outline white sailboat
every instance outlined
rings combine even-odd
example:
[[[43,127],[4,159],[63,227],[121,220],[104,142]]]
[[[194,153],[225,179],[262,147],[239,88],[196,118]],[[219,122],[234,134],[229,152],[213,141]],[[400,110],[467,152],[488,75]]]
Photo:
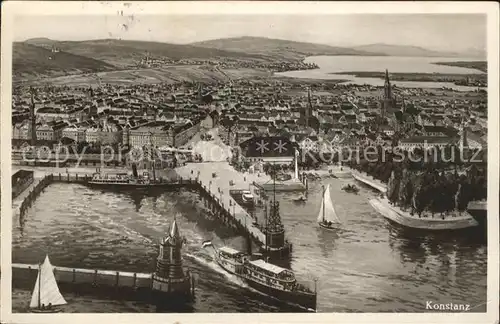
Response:
[[[326,189],[323,193],[323,196],[321,205],[317,220],[319,224],[322,228],[334,230],[340,228],[341,221],[336,212],[331,199],[330,188],[329,184]]]
[[[54,275],[52,266],[47,255],[43,264],[40,264],[37,278],[30,303],[31,312],[40,313],[54,313],[62,311],[54,306],[66,305],[66,301],[60,292]]]

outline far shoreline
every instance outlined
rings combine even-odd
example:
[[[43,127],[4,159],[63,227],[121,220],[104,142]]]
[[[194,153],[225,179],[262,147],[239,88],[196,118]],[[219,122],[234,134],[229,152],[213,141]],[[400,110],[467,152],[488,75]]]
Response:
[[[487,78],[486,74],[473,73],[469,74],[458,74],[436,73],[425,73],[411,72],[407,73],[403,72],[397,72],[395,73],[390,73],[391,80],[396,81],[419,82],[448,82],[455,83],[466,82],[469,77],[485,84],[481,86],[486,86]],[[326,74],[339,76],[348,75],[360,78],[377,78],[382,80],[385,79],[385,72],[350,71],[345,72],[330,72]]]
[[[99,74],[102,83],[118,85],[144,84],[179,83],[186,81],[207,83],[224,81],[229,76],[233,79],[244,79],[256,82],[263,82],[273,80],[279,80],[284,82],[295,83],[299,82],[308,83],[339,84],[352,81],[348,78],[341,78],[343,74],[363,78],[373,78],[384,79],[386,74],[382,71],[378,72],[359,71],[331,72],[325,74],[340,76],[336,79],[312,78],[300,78],[282,75],[272,71],[253,68],[236,68],[224,69],[221,74],[198,65],[172,65],[159,68],[123,69],[108,71],[72,73],[63,75],[44,76],[40,75],[32,75],[14,76],[13,84],[18,86],[27,85],[40,85],[50,83],[58,85],[98,85],[98,81],[95,75]],[[486,86],[487,78],[487,73],[452,74],[442,73],[397,73],[391,73],[391,80],[396,81],[423,82],[442,82],[461,83],[466,82],[468,77],[475,79]],[[485,70],[487,65],[485,61],[459,61],[455,62],[436,62],[431,64],[464,67],[462,68],[480,69],[483,65]],[[150,77],[152,71],[154,76]]]

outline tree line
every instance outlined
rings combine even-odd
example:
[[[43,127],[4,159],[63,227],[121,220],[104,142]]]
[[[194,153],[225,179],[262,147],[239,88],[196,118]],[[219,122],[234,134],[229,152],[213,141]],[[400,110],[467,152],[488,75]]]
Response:
[[[372,156],[362,155],[359,160],[353,159],[348,161],[347,165],[357,170],[365,173],[387,184],[387,196],[390,202],[413,214],[421,215],[425,211],[442,214],[455,210],[465,211],[469,202],[475,200],[482,200],[487,198],[487,169],[486,160],[487,152],[478,152],[474,150],[468,150],[462,153],[462,158],[450,160],[452,150],[458,150],[452,146],[440,150],[440,154],[435,155],[436,150],[425,151],[421,149],[403,152],[402,157],[391,152],[382,153],[382,148]],[[431,155],[432,158],[424,159],[424,155]],[[381,154],[385,154],[383,160]]]

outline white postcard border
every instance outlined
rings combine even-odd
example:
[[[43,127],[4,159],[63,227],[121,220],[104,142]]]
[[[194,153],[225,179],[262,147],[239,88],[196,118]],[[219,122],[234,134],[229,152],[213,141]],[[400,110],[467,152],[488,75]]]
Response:
[[[11,1],[2,3],[1,92],[1,139],[2,206],[1,233],[1,322],[6,323],[86,323],[90,321],[101,322],[134,323],[229,323],[234,322],[289,323],[374,323],[493,323],[499,319],[499,205],[499,103],[498,96],[500,87],[498,78],[499,72],[498,54],[499,24],[498,5],[494,2],[368,2],[359,3],[353,2],[248,2],[241,1],[229,2],[117,2],[82,2],[78,1],[64,2],[18,2]],[[487,313],[462,313],[444,314],[434,313],[414,314],[410,313],[398,314],[370,313],[345,314],[341,313],[293,314],[202,313],[192,314],[65,314],[11,314],[11,244],[12,232],[10,164],[11,111],[12,47],[11,42],[13,38],[12,19],[15,15],[82,15],[115,14],[121,10],[126,14],[144,15],[164,13],[173,15],[194,14],[298,14],[325,15],[329,14],[392,13],[424,14],[437,13],[485,13],[488,18],[488,196],[488,285],[487,293],[488,307]]]

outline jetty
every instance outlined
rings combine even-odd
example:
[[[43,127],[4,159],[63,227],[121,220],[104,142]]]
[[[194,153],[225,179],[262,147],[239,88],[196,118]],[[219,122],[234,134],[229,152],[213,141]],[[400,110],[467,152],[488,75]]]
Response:
[[[277,181],[275,185],[271,182],[264,183],[260,183],[254,182],[253,185],[263,191],[268,192],[276,191],[277,192],[304,192],[308,191],[308,179],[304,176],[304,180],[290,180],[282,182],[283,181]]]
[[[159,179],[165,184],[156,189],[169,191],[184,188],[197,192],[201,200],[214,216],[227,226],[231,227],[245,234],[250,242],[254,242],[261,251],[277,254],[281,257],[287,256],[291,250],[291,245],[284,240],[284,233],[280,233],[278,239],[269,231],[266,240],[265,227],[256,223],[254,218],[241,206],[231,193],[246,190],[256,192],[260,191],[259,187],[255,185],[243,175],[235,170],[226,162],[208,162],[206,163],[191,163],[175,169],[178,176],[174,179]],[[73,183],[85,185],[93,178],[91,174],[50,173],[37,182],[33,189],[26,194],[22,194],[13,202],[14,214],[19,216],[21,222],[26,211],[34,202],[40,193],[49,185],[53,183]],[[218,176],[213,177],[214,171]],[[275,244],[267,244],[272,241]],[[233,185],[229,185],[231,180]]]
[[[29,207],[31,207],[34,202],[43,190],[52,183],[69,183],[85,185],[92,179],[93,175],[91,174],[81,174],[77,173],[73,174],[67,173],[50,173],[40,178],[35,178],[30,185],[16,196],[12,201],[13,215],[19,215],[21,219]],[[165,189],[175,189],[194,185],[190,182],[184,182],[180,179],[173,180],[159,179],[163,183],[161,187]]]
[[[122,299],[143,300],[154,304],[159,308],[188,303],[195,298],[194,278],[189,269],[185,270],[182,264],[181,250],[183,243],[183,239],[180,235],[175,218],[170,227],[168,235],[160,241],[155,271],[151,273],[144,273],[108,270],[77,268],[53,266],[54,276],[58,285],[62,290],[80,293],[87,293],[103,295],[110,295]],[[28,264],[12,263],[12,279],[13,287],[24,289],[31,289],[37,280],[39,264]]]
[[[242,227],[259,245],[265,245],[265,236],[260,229],[253,225],[254,219],[231,195],[231,191],[235,192],[247,190],[252,192],[252,183],[248,181],[239,173],[235,170],[226,162],[201,163],[191,164],[176,169],[177,174],[183,179],[199,183],[203,191],[202,198],[206,204],[209,204],[210,209],[215,212],[222,215],[224,222],[231,222],[233,218],[237,222],[238,227]],[[230,187],[230,181],[234,184]]]
[[[192,163],[176,169],[177,174],[185,181],[189,181],[194,183],[200,188],[200,197],[207,207],[217,215],[217,217],[227,224],[246,233],[251,240],[256,243],[262,252],[285,257],[291,252],[291,244],[285,240],[281,224],[279,220],[279,204],[274,207],[276,212],[274,217],[269,216],[269,222],[266,220],[266,227],[256,223],[254,219],[239,203],[234,197],[232,193],[245,191],[249,191],[257,196],[261,194],[261,188],[243,175],[237,171],[226,162],[212,162],[208,163]],[[280,228],[280,231],[272,231],[271,228]]]
[[[366,175],[363,174],[358,171],[354,170],[351,170],[351,174],[354,179],[360,182],[365,184],[370,187],[380,192],[385,194],[387,192],[387,188],[386,185],[379,180],[373,178],[373,177]]]

